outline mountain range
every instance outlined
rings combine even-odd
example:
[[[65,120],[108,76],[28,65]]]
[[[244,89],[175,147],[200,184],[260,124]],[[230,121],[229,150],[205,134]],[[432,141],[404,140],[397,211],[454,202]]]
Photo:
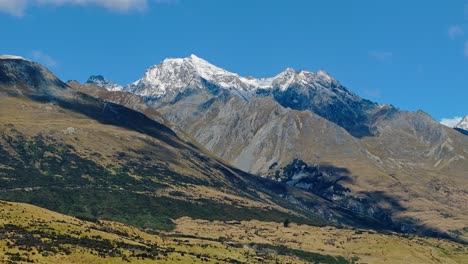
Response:
[[[384,230],[399,230],[399,225],[381,222],[376,217],[359,214],[332,202],[319,195],[300,188],[247,173],[212,154],[189,135],[183,132],[134,94],[105,90],[93,84],[64,83],[42,65],[17,57],[1,57],[0,62],[0,122],[1,128],[0,149],[0,199],[29,203],[66,214],[90,219],[108,219],[133,225],[146,230],[174,229],[174,219],[184,216],[209,220],[238,220],[289,221],[319,225],[351,226]],[[345,191],[343,187],[324,179],[323,184]],[[435,236],[444,235],[430,228],[424,228],[425,233]]]
[[[433,229],[466,241],[467,201],[468,138],[461,133],[440,124],[423,111],[411,112],[401,110],[391,105],[379,104],[360,97],[342,85],[339,81],[323,70],[314,73],[309,71],[288,69],[271,78],[243,77],[220,68],[192,54],[186,58],[171,58],[149,68],[142,78],[116,90],[138,96],[158,112],[171,124],[173,129],[181,131],[224,160],[238,168],[287,185],[296,187],[363,216],[375,218],[404,232],[422,232],[421,227]],[[115,91],[115,86],[108,87],[91,79],[86,82]]]
[[[16,56],[0,56],[0,199],[28,203],[84,219],[106,219],[132,225],[149,232],[175,229],[183,216],[212,221],[290,221],[307,225],[373,229],[382,232],[396,232],[449,239],[463,243],[467,242],[467,205],[468,137],[458,131],[441,125],[423,111],[410,112],[364,99],[356,95],[323,70],[316,73],[288,69],[272,78],[243,77],[217,67],[193,55],[182,59],[167,59],[147,70],[142,79],[123,87],[97,74],[83,84],[76,81],[63,82],[42,65]]]
[[[284,201],[273,189],[285,195],[290,191],[283,187],[243,172],[225,163],[195,144],[183,140],[170,128],[157,121],[160,117],[156,115],[144,114],[121,105],[102,100],[81,92],[61,81],[43,66],[23,59],[3,57],[0,61],[0,126],[1,130],[0,145],[0,197],[7,200],[26,202],[64,213],[78,216],[110,219],[149,229],[169,229],[174,226],[171,220],[185,215],[205,219],[233,220],[258,218],[273,220],[291,218],[301,221],[323,222],[323,218],[311,219],[306,211]]]

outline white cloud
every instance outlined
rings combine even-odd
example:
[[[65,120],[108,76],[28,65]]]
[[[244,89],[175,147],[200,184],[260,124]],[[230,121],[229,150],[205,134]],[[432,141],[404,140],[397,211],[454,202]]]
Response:
[[[27,5],[28,1],[29,0],[0,0],[0,12],[4,12],[15,16],[22,16]]]
[[[26,10],[30,6],[34,6],[53,5],[57,6],[68,5],[77,5],[81,6],[92,5],[99,6],[110,10],[122,12],[135,11],[141,11],[145,10],[148,6],[149,1],[156,3],[171,3],[176,0],[0,0],[0,12],[7,13],[16,16],[23,16]]]
[[[463,118],[463,117],[456,116],[458,117],[448,118],[444,118],[439,122],[442,124],[448,127],[454,128]]]
[[[448,32],[449,37],[453,40],[464,35],[464,31],[462,27],[458,25],[454,25],[449,27]]]
[[[147,0],[33,0],[36,4],[41,5],[47,4],[56,5],[63,5],[67,4],[80,5],[94,5],[101,6],[108,9],[112,10],[123,11],[138,10],[142,10],[146,9],[147,5]]]
[[[369,52],[369,55],[375,59],[379,60],[380,61],[388,61],[392,59],[393,55],[393,53],[392,52],[384,51],[373,51]]]
[[[35,50],[35,51],[32,52],[32,58],[36,61],[41,63],[47,66],[48,67],[54,67],[58,66],[58,65],[57,61],[50,56],[40,51]]]

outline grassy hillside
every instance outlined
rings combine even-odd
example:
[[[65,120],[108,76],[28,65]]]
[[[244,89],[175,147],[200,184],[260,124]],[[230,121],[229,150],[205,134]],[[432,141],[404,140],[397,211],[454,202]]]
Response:
[[[168,237],[164,235],[152,235],[142,232],[135,228],[114,222],[103,221],[95,222],[89,222],[78,219],[26,204],[0,202],[0,226],[2,239],[0,241],[0,261],[11,263],[23,263],[27,262],[42,263],[179,263],[257,263],[255,251],[246,249],[229,247],[219,242],[194,238],[187,238],[181,239]],[[286,259],[291,258],[286,256],[278,259]]]
[[[349,261],[354,260],[358,263],[419,263],[423,264],[436,263],[468,263],[468,246],[445,240],[392,233],[379,233],[374,231],[361,229],[339,229],[331,227],[319,227],[304,225],[291,224],[286,228],[281,224],[271,222],[253,221],[244,221],[233,224],[217,221],[196,220],[188,218],[177,219],[177,228],[174,232],[187,235],[202,236],[206,238],[227,240],[252,247],[275,249],[279,252],[288,252],[293,255],[299,251],[334,256],[340,256]]]
[[[279,223],[255,221],[211,221],[182,218],[176,220],[177,228],[171,232],[160,232],[156,234],[148,234],[136,228],[115,222],[105,221],[87,221],[68,216],[27,204],[0,201],[0,262],[13,263],[334,263],[338,264],[355,263],[465,263],[468,259],[468,250],[466,246],[442,240],[414,237],[409,238],[393,234],[388,235],[362,230],[340,229],[328,227],[316,227],[292,224],[288,228]]]

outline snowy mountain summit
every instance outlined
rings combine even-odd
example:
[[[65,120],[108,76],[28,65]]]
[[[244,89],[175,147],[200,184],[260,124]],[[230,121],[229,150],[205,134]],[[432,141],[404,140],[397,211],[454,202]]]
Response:
[[[455,127],[455,128],[462,129],[468,131],[468,115],[466,115]]]
[[[163,62],[148,69],[144,75],[143,78],[125,87],[124,90],[149,98],[158,98],[170,93],[179,93],[183,91],[187,88],[202,88],[208,85],[214,85],[218,87],[232,92],[246,99],[252,97],[259,89],[273,89],[277,88],[283,91],[295,83],[310,83],[314,81],[321,82],[322,84],[339,83],[324,71],[320,71],[315,74],[307,71],[299,71],[289,68],[273,77],[265,78],[244,77],[218,67],[195,55],[190,55],[189,57],[183,58],[173,58],[165,59]]]
[[[0,55],[0,60],[27,60],[24,58],[19,56],[13,55]]]

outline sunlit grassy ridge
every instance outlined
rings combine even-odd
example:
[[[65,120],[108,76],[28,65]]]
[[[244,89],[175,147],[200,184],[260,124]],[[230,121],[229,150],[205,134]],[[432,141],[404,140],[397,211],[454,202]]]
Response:
[[[90,222],[57,213],[31,205],[18,203],[0,202],[0,261],[11,263],[31,262],[36,263],[176,263],[257,263],[261,262],[274,263],[304,263],[303,259],[287,252],[280,252],[284,255],[277,254],[275,250],[261,251],[242,245],[235,245],[215,239],[196,238],[196,236],[186,237],[178,233],[161,233],[154,235],[143,232],[133,227],[114,222],[104,221]],[[308,256],[308,252],[301,252],[302,256],[328,259],[327,263],[349,263],[346,261],[336,262],[334,257],[315,254]]]
[[[405,237],[393,234],[381,234],[371,231],[320,227],[292,224],[285,228],[282,223],[254,221],[218,221],[196,220],[187,217],[176,220],[177,229],[170,232],[161,231],[151,234],[121,223],[106,221],[86,221],[27,204],[0,201],[0,262],[13,263],[172,263],[333,263],[337,264],[356,263],[465,263],[468,259],[468,250],[466,246],[444,240],[415,237]]]

